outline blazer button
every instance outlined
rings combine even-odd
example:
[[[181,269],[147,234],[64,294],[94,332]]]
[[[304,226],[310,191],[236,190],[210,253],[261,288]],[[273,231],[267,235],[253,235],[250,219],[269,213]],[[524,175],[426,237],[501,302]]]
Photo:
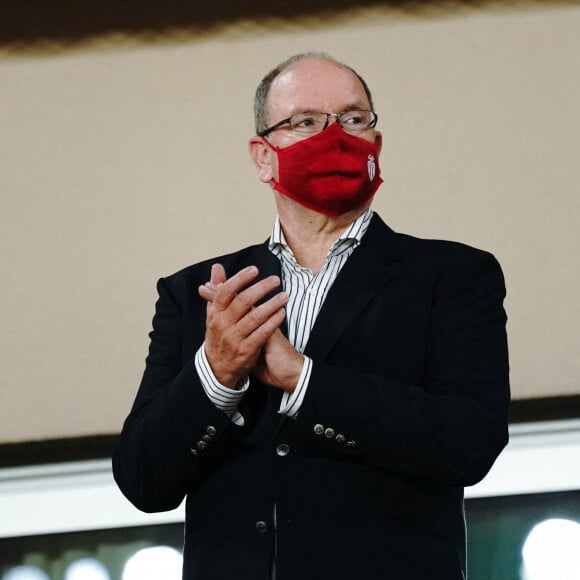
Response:
[[[206,430],[207,434],[211,436],[215,436],[217,432],[216,428],[215,427],[210,425],[211,426],[208,426]]]
[[[337,443],[342,444],[346,441],[346,437],[345,436],[341,434],[337,434],[335,439]]]
[[[278,445],[276,449],[276,451],[277,455],[282,457],[287,455],[290,451],[290,447],[286,444],[282,443],[283,444]]]
[[[324,432],[325,437],[329,439],[333,438],[335,435],[335,433],[333,429],[331,428],[327,428]]]
[[[324,426],[321,424],[316,424],[314,427],[314,433],[318,435],[320,435],[324,433]]]
[[[211,442],[212,438],[211,436],[206,434],[207,435],[203,435],[202,440],[208,443]]]
[[[268,530],[268,526],[266,522],[259,520],[261,521],[257,521],[255,525],[257,533],[261,535],[265,534]]]
[[[204,451],[207,447],[207,443],[206,443],[203,441],[198,441],[196,444],[197,449],[201,451]]]

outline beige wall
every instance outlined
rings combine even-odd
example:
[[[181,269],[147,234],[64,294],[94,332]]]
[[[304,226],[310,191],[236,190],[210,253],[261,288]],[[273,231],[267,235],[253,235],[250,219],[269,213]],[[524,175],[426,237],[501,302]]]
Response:
[[[117,432],[130,405],[142,371],[155,295],[155,279],[198,260],[266,238],[275,214],[269,190],[258,182],[246,153],[246,142],[252,131],[251,104],[254,87],[263,73],[288,55],[308,49],[325,50],[355,66],[371,84],[385,139],[382,163],[385,180],[374,206],[395,229],[421,236],[455,239],[492,250],[503,264],[507,280],[513,391],[518,398],[580,393],[580,272],[578,266],[580,192],[580,5],[407,14],[379,8],[298,24],[241,22],[217,32],[148,44],[113,39],[59,54],[0,53],[0,250],[1,261],[0,334],[0,442]]]

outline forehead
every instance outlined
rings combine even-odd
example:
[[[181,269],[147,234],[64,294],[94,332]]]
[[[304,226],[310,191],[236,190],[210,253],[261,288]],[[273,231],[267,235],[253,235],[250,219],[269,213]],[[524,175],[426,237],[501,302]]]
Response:
[[[324,59],[314,58],[302,60],[286,69],[275,78],[271,85],[268,97],[268,108],[270,120],[275,121],[299,112],[307,111],[340,112],[353,107],[368,109],[370,105],[361,82],[352,71],[338,63]]]

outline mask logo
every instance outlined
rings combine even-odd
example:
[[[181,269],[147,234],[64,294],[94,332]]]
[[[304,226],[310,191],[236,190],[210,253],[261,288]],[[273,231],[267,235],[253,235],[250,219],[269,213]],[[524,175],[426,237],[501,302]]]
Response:
[[[371,182],[374,178],[376,170],[375,157],[371,154],[369,154],[368,157],[367,163],[367,167],[369,178]]]

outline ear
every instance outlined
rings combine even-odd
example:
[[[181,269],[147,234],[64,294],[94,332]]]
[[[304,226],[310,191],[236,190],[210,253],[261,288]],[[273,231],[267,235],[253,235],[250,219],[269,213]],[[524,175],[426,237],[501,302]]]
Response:
[[[250,156],[256,168],[259,179],[266,184],[273,180],[273,163],[275,164],[276,153],[258,136],[254,136],[249,140],[248,149]]]
[[[377,154],[380,155],[382,148],[383,141],[382,137],[382,133],[379,131],[375,131],[375,143],[377,150]]]

